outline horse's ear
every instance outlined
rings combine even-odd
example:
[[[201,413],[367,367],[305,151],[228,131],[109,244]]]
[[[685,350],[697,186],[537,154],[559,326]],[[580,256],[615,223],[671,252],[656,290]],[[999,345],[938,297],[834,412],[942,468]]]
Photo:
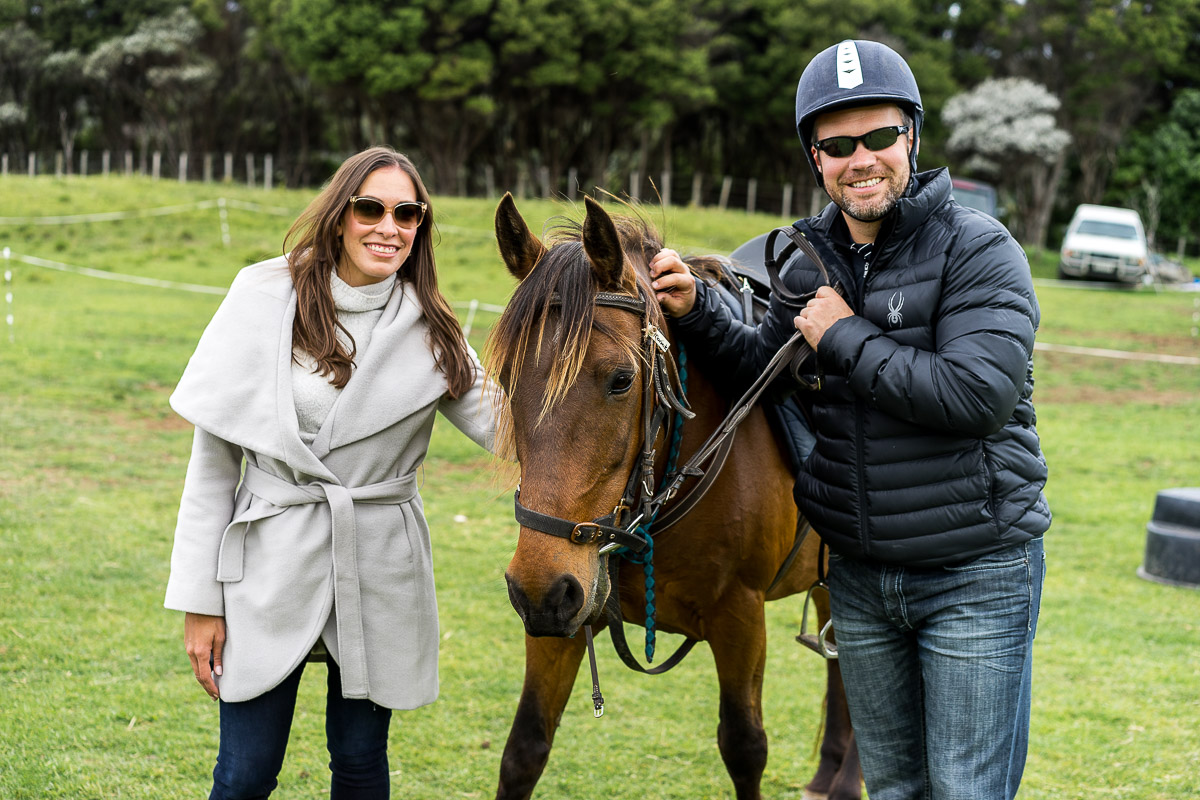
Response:
[[[590,197],[585,196],[586,215],[583,225],[582,237],[585,250],[596,274],[601,291],[614,291],[620,289],[624,266],[622,249],[616,228],[611,218],[601,205]]]
[[[507,191],[498,205],[495,217],[495,230],[501,255],[510,273],[519,280],[523,280],[532,270],[545,251],[544,246],[531,232],[517,209],[511,193]]]

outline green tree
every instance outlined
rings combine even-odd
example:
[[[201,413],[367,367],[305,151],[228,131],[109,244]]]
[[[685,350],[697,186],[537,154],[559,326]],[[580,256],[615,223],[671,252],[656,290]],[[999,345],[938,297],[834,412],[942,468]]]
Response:
[[[1152,242],[1165,244],[1174,240],[1184,241],[1196,238],[1200,229],[1200,210],[1195,202],[1200,193],[1200,89],[1185,89],[1177,95],[1166,119],[1150,130],[1130,137],[1129,145],[1122,150],[1121,162],[1113,178],[1118,201],[1140,211]]]
[[[326,89],[334,108],[354,111],[345,119],[339,138],[343,146],[356,149],[369,142],[392,141],[406,148],[411,141],[431,164],[431,184],[438,192],[452,192],[456,187],[459,167],[486,133],[496,107],[490,93],[494,60],[485,36],[490,0],[416,0],[407,4],[384,3],[377,0],[267,0],[259,7],[258,18],[268,22],[270,41],[286,55],[290,64]]]
[[[152,143],[166,148],[169,158],[191,149],[192,133],[201,99],[214,89],[216,72],[213,61],[195,49],[204,29],[187,9],[178,8],[168,16],[144,20],[130,35],[113,37],[101,43],[88,56],[84,64],[84,75],[102,89],[103,118],[110,142],[132,139],[138,144],[144,162],[146,152]]]

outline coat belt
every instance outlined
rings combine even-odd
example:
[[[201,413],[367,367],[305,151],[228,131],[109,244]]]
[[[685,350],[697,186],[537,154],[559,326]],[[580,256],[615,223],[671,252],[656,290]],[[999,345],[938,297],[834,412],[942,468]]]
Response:
[[[417,494],[416,473],[359,487],[349,487],[323,482],[296,485],[247,462],[242,484],[245,490],[277,507],[282,507],[327,502],[331,510],[334,589],[338,635],[339,665],[342,675],[343,697],[364,698],[369,695],[356,540],[355,503],[393,505],[411,501]],[[249,524],[233,525],[226,533],[221,548],[218,570],[218,580],[237,580],[241,578],[245,537]]]

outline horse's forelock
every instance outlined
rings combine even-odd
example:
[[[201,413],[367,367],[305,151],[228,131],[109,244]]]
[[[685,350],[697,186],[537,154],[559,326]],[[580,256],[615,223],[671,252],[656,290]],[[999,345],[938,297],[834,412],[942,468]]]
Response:
[[[510,393],[515,391],[515,381],[529,352],[538,361],[546,348],[554,363],[543,395],[540,421],[561,401],[576,380],[588,348],[593,327],[626,350],[633,364],[639,361],[640,342],[598,323],[594,317],[597,282],[582,245],[582,223],[560,216],[550,221],[542,234],[548,250],[519,286],[489,336],[485,360],[488,371],[495,376],[507,371]],[[612,215],[627,262],[622,281],[624,290],[636,296],[655,297],[648,276],[648,262],[663,245],[652,223],[637,215]],[[511,408],[501,408],[502,449],[511,447]],[[665,323],[658,303],[650,302],[651,322],[661,328]]]

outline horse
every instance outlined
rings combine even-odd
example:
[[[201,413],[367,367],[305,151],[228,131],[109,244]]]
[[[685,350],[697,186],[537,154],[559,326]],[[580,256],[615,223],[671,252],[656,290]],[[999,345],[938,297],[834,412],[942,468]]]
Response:
[[[521,474],[515,502],[520,526],[516,550],[505,572],[510,601],[525,627],[526,668],[523,688],[501,762],[496,800],[529,799],[547,763],[557,726],[581,663],[586,641],[575,634],[582,626],[605,627],[604,605],[618,603],[623,619],[647,624],[642,569],[622,559],[611,581],[607,562],[618,557],[623,499],[632,485],[660,479],[667,467],[667,434],[646,427],[656,403],[682,394],[677,378],[661,364],[674,366],[678,351],[649,283],[648,262],[663,245],[653,226],[639,215],[610,215],[589,196],[583,223],[561,219],[543,243],[529,231],[510,194],[497,207],[495,225],[500,254],[518,285],[485,344],[485,369],[505,390],[499,416],[498,453],[517,460]],[[793,475],[760,407],[754,406],[739,428],[723,469],[682,524],[652,534],[657,629],[708,642],[714,657],[719,687],[718,745],[738,800],[757,800],[768,754],[761,707],[766,637],[764,602],[807,590],[817,578],[818,542],[810,535],[796,554],[798,513],[791,494]],[[849,800],[861,797],[861,776],[837,661],[828,659],[824,730],[818,766],[804,797]],[[682,427],[678,458],[687,458],[722,421],[729,404],[706,377],[692,371],[685,393],[695,418]],[[531,515],[566,525],[558,536],[529,521]],[[713,265],[700,257],[688,261],[700,275]],[[816,603],[820,624],[828,620],[828,601]],[[643,477],[632,481],[640,459],[649,460]]]

